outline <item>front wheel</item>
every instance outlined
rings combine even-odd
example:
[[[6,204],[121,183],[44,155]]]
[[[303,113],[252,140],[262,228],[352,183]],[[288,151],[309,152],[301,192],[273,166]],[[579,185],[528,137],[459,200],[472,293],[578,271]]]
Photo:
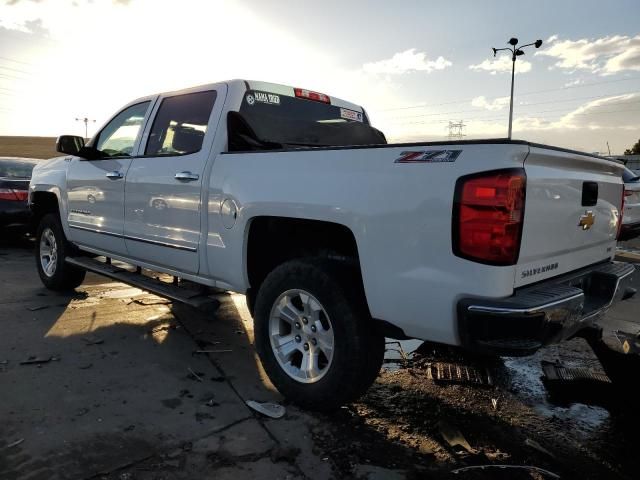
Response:
[[[384,338],[375,332],[365,304],[359,275],[354,270],[326,260],[311,259],[289,261],[279,266],[266,277],[257,295],[254,315],[256,348],[266,372],[277,389],[288,399],[305,408],[324,411],[331,410],[356,399],[374,382],[382,364],[384,353]]]
[[[72,290],[83,282],[86,272],[65,262],[65,258],[69,255],[72,247],[66,239],[58,215],[51,213],[43,216],[38,226],[36,237],[37,242],[35,255],[38,272],[42,282],[49,289],[59,291]]]

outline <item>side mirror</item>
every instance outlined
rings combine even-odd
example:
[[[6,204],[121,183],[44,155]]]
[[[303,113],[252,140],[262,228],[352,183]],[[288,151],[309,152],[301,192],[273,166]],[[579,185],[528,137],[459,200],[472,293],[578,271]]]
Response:
[[[57,138],[56,145],[56,151],[60,153],[71,155],[77,155],[84,146],[85,142],[84,138],[78,136],[68,135],[63,135]]]

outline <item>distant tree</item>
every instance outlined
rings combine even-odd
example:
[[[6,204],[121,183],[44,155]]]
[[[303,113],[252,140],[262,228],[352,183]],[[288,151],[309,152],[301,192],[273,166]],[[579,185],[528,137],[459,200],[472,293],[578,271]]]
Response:
[[[625,150],[624,155],[640,155],[640,140],[639,140],[629,149]]]

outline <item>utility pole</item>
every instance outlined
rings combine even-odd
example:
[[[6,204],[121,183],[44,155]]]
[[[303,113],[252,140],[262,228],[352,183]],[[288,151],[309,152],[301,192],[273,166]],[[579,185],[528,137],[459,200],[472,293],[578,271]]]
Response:
[[[606,143],[607,144],[608,152],[609,156],[611,156],[611,152],[608,140]]]
[[[85,117],[81,118],[75,118],[76,121],[80,121],[84,123],[85,127],[85,140],[89,139],[88,138],[88,123],[91,122],[95,123],[96,121],[97,120],[89,119],[88,117]]]
[[[448,128],[449,132],[448,135],[449,140],[461,140],[465,136],[463,132],[463,127],[467,126],[463,123],[463,119],[458,122],[449,121]]]
[[[524,51],[522,49],[529,46],[534,45],[537,50],[542,44],[542,40],[537,40],[533,43],[528,44],[517,47],[518,42],[518,38],[511,38],[508,43],[512,46],[498,49],[492,48],[495,57],[498,51],[508,50],[512,55],[512,68],[511,83],[510,106],[509,118],[508,135],[508,139],[512,139],[512,128],[513,110],[514,88],[515,67],[515,63],[518,56],[524,55]]]

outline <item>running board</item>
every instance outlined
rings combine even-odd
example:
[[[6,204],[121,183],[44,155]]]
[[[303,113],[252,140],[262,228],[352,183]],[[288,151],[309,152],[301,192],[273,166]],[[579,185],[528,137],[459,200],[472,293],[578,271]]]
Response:
[[[165,298],[186,304],[199,309],[214,310],[218,308],[220,304],[218,300],[209,296],[203,292],[161,281],[136,272],[132,272],[123,268],[87,257],[66,257],[66,262],[72,265],[94,273],[99,274],[152,293]]]

